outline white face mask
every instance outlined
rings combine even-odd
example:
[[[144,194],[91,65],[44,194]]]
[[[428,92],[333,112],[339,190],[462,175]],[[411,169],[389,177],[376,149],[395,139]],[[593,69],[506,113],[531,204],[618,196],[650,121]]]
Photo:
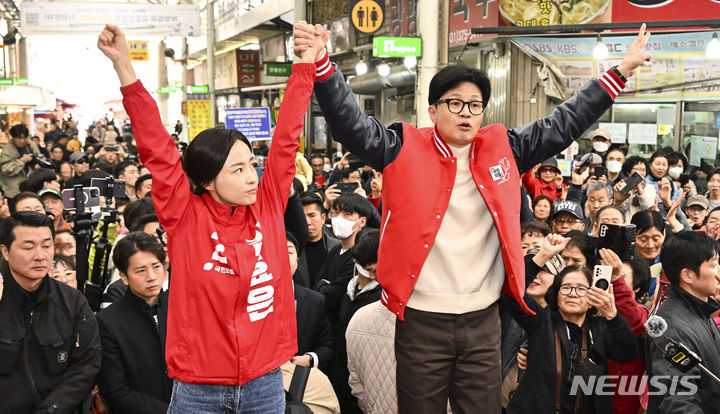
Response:
[[[607,164],[607,170],[612,173],[616,174],[620,172],[622,167],[622,163],[619,161],[614,160],[610,160]]]
[[[368,271],[363,268],[360,264],[356,263],[355,262],[355,266],[358,273],[364,277],[369,279],[370,277],[370,275]]]
[[[598,141],[593,144],[593,148],[596,152],[600,153],[604,153],[605,152],[609,149],[609,145],[608,144],[604,142]]]
[[[346,239],[351,236],[354,232],[353,227],[357,221],[354,222],[346,219],[340,216],[332,218],[331,222],[333,231],[336,237],[340,239]]]
[[[682,173],[683,172],[683,168],[681,167],[672,167],[668,169],[668,174],[673,180],[677,180]]]

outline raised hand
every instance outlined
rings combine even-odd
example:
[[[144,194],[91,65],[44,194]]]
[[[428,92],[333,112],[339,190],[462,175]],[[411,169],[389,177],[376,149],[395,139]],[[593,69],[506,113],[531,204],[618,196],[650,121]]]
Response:
[[[622,262],[619,257],[613,250],[609,249],[600,249],[599,253],[601,260],[602,265],[610,266],[613,268],[612,277],[611,281],[614,281],[621,277],[622,271]]]
[[[613,289],[613,285],[610,285],[608,291],[602,290],[594,286],[589,290],[587,296],[589,304],[596,309],[608,320],[615,318],[617,311],[615,304]]]
[[[550,234],[545,237],[540,248],[540,250],[532,259],[539,267],[543,267],[553,256],[562,252],[567,245],[570,239],[557,234]]]
[[[136,81],[137,79],[131,64],[128,51],[127,41],[123,32],[116,26],[107,24],[103,30],[98,36],[97,46],[112,62],[122,86],[126,86]]]
[[[650,33],[645,32],[646,25],[643,23],[635,40],[631,43],[625,56],[618,66],[618,71],[627,78],[629,78],[634,75],[635,70],[646,61],[651,61],[651,55],[645,52],[644,49],[650,37]]]
[[[304,21],[298,21],[295,25],[293,34],[294,44],[294,54],[304,62],[312,63],[322,56],[324,52],[325,45],[329,37],[329,32],[326,31],[319,25],[312,26]]]

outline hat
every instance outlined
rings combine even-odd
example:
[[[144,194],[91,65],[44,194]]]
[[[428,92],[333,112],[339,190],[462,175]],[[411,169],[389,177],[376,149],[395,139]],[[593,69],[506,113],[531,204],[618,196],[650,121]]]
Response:
[[[85,153],[86,152],[78,151],[80,152],[75,152],[70,155],[69,158],[70,163],[75,163],[81,159],[87,157]]]
[[[44,197],[43,196],[48,194],[53,195],[62,200],[62,196],[60,192],[52,188],[43,188],[36,194],[40,197]]]
[[[565,201],[559,203],[555,205],[555,209],[553,214],[553,218],[557,216],[559,213],[566,212],[571,214],[580,220],[584,220],[584,215],[582,207],[577,203],[573,201]]]
[[[706,197],[702,195],[695,195],[688,198],[686,204],[686,208],[688,208],[692,206],[700,206],[704,208],[706,211],[709,207],[709,203]]]
[[[561,173],[560,168],[559,170],[557,159],[553,157],[550,158],[542,162],[538,170],[543,168],[544,167],[551,167],[555,169],[558,174]]]
[[[602,158],[600,155],[593,153],[589,153],[582,156],[579,161],[579,164],[583,164],[587,163],[588,167],[590,165],[602,165],[603,163]]]
[[[610,131],[604,128],[598,128],[593,134],[591,139],[593,139],[597,137],[601,137],[609,141],[611,140],[611,136]]]

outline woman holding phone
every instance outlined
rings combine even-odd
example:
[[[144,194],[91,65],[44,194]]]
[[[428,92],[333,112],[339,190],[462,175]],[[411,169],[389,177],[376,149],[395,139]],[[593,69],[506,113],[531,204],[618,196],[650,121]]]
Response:
[[[286,89],[285,102],[280,111],[262,181],[259,185],[250,143],[241,132],[220,128],[212,128],[199,133],[185,151],[183,162],[161,119],[154,100],[136,77],[130,62],[125,36],[117,26],[107,25],[98,38],[98,47],[112,62],[121,84],[123,103],[132,123],[140,158],[153,174],[153,200],[160,223],[169,236],[168,251],[173,271],[171,282],[165,354],[169,376],[174,379],[173,393],[168,412],[217,413],[283,413],[284,395],[280,366],[291,359],[297,348],[294,303],[283,216],[295,170],[294,158],[315,78],[315,58],[324,48],[324,42],[305,41],[294,44],[303,63],[295,64]]]

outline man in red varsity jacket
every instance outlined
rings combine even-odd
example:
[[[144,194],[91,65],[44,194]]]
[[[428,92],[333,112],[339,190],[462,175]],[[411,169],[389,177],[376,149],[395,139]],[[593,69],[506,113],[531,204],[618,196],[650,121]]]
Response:
[[[453,64],[438,72],[430,83],[428,109],[434,128],[417,128],[404,123],[394,123],[386,129],[378,119],[367,116],[359,106],[339,70],[330,63],[326,51],[318,55],[315,94],[334,137],[375,169],[383,172],[383,213],[377,275],[383,288],[382,301],[397,317],[395,344],[399,413],[441,413],[449,399],[454,413],[496,413],[501,411],[500,325],[497,302],[502,292],[515,298],[527,312],[531,312],[524,303],[524,267],[520,236],[520,194],[516,185],[520,173],[563,150],[597,120],[610,106],[636,68],[651,57],[642,51],[648,39],[643,27],[621,63],[584,87],[546,118],[512,130],[498,124],[481,127],[483,112],[490,98],[490,81],[483,71]],[[324,34],[323,29],[316,26],[314,31],[296,31],[295,37],[307,39]]]

